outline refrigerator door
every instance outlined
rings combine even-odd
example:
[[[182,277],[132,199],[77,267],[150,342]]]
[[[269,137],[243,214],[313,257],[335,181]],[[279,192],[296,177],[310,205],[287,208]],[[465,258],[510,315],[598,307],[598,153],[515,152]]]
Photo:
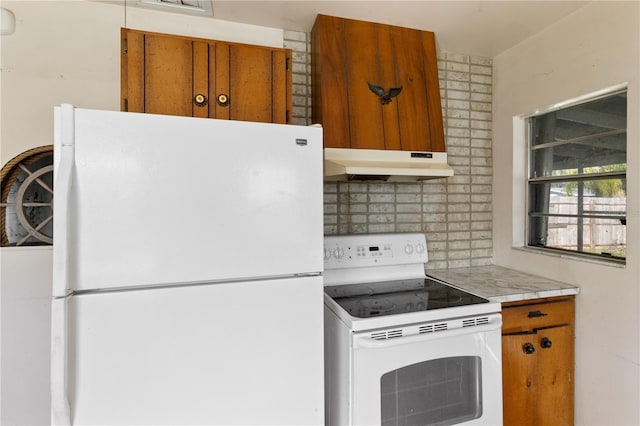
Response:
[[[267,282],[244,282],[170,287],[91,294],[56,299],[58,309],[67,311],[67,326],[54,330],[54,342],[67,342],[66,346],[53,347],[59,363],[66,357],[66,376],[57,378],[58,385],[66,382],[66,393],[61,386],[54,390],[54,420],[73,424],[148,425],[154,424],[297,425],[324,424],[323,401],[323,325],[322,278],[316,277],[274,279]],[[295,299],[282,296],[295,293]]]
[[[320,272],[323,264],[322,241],[322,128],[78,109],[64,105],[56,109],[55,155],[56,203],[54,214],[54,297],[64,296],[72,291],[211,281],[219,281]]]

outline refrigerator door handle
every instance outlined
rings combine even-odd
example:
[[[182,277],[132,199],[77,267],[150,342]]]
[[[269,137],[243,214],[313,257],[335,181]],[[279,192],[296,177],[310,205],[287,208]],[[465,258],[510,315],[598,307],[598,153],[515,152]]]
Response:
[[[66,372],[67,368],[66,357],[66,308],[67,298],[54,298],[52,304],[51,367],[51,425],[56,426],[67,426],[71,425],[69,400],[67,395]]]
[[[55,118],[58,130],[54,136],[54,146],[55,166],[54,171],[55,203],[53,229],[54,238],[53,257],[53,297],[66,297],[68,286],[68,234],[70,196],[72,184],[74,163],[74,136],[75,130],[74,119],[75,111],[73,105],[64,104],[55,110]]]

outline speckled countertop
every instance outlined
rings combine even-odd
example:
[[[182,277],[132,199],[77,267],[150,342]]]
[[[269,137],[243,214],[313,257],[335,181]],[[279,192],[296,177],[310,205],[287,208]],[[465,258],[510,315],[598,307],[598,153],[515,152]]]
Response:
[[[426,270],[427,275],[440,279],[462,289],[496,302],[507,302],[539,298],[569,295],[576,295],[579,291],[579,287],[498,266],[486,266],[440,270]]]

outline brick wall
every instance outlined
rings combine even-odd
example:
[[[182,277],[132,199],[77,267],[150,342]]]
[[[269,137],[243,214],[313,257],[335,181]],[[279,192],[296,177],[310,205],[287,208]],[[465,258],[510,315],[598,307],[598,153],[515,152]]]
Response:
[[[491,264],[492,250],[492,63],[491,59],[458,54],[442,53],[438,55],[438,64],[448,159],[455,172],[453,177],[414,183],[357,183],[333,182],[324,184],[324,212],[325,234],[392,232],[424,232],[429,246],[429,268],[453,268]],[[311,124],[310,33],[285,31],[284,46],[293,50],[293,123],[303,125]]]

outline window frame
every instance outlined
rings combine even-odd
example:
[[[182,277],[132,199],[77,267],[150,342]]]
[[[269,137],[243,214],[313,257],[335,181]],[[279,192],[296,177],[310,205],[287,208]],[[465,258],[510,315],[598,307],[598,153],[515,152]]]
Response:
[[[626,182],[628,171],[627,141],[625,137],[625,169],[622,173],[618,171],[558,176],[551,176],[531,177],[533,164],[532,157],[535,149],[544,149],[539,145],[550,146],[565,144],[567,142],[548,142],[536,145],[538,148],[533,148],[533,119],[551,113],[614,96],[623,93],[628,94],[628,84],[624,83],[569,100],[554,104],[546,108],[537,110],[529,115],[521,116],[524,129],[526,166],[524,172],[524,183],[525,187],[523,205],[524,209],[523,236],[523,248],[548,254],[564,255],[571,258],[601,261],[607,264],[626,265],[626,258],[599,253],[590,253],[582,251],[532,244],[531,239],[532,217],[567,217],[584,219],[594,217],[601,219],[623,219],[626,227],[627,206],[623,215],[563,214],[537,213],[531,213],[531,194],[533,186],[542,182],[566,182],[570,181],[583,182],[599,179],[622,179]],[[618,130],[607,132],[601,132],[611,134],[622,133],[626,134],[628,130],[628,100],[627,103],[627,124],[622,132]],[[578,228],[577,233],[582,236],[584,229]],[[625,206],[629,205],[625,201]]]

